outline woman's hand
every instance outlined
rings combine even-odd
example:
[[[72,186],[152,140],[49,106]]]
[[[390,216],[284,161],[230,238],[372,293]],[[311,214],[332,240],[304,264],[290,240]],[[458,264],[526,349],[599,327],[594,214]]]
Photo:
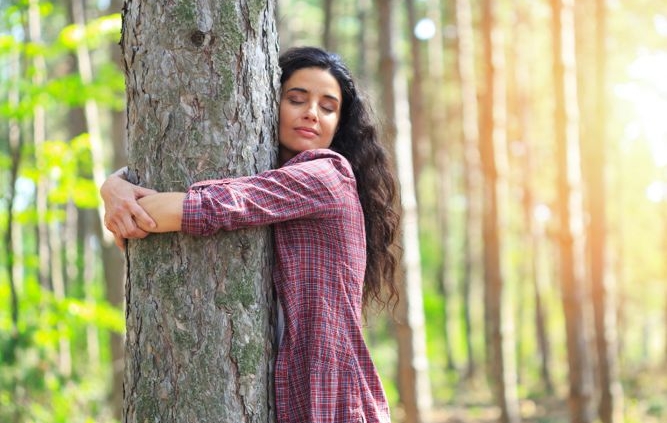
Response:
[[[104,225],[114,234],[116,245],[124,251],[125,239],[130,238],[134,239],[147,237],[148,233],[140,228],[140,226],[148,229],[155,228],[156,224],[146,211],[138,204],[137,200],[148,195],[156,194],[157,191],[131,184],[124,179],[122,171],[118,171],[108,177],[100,188],[100,193],[104,202],[105,212]]]

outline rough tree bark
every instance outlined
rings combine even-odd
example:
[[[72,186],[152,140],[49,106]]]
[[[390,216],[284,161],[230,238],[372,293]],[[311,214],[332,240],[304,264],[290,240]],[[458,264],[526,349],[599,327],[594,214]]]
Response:
[[[126,359],[124,390],[124,422],[273,422],[271,321],[273,300],[270,279],[270,235],[267,228],[220,233],[208,238],[194,238],[178,234],[155,235],[129,243],[127,254],[126,310],[127,320]],[[278,49],[273,2],[249,1],[184,0],[165,2],[125,1],[123,12],[122,52],[126,77],[130,180],[161,191],[182,190],[197,180],[252,174],[274,165],[278,79]]]

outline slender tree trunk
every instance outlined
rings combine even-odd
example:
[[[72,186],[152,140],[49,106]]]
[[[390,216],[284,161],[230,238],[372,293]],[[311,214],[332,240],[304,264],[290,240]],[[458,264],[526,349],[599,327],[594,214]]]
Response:
[[[333,0],[322,0],[322,5],[324,16],[323,30],[322,39],[322,44],[325,49],[331,51],[335,50],[335,37],[332,31],[332,24],[334,19],[333,10]]]
[[[53,221],[48,225],[50,248],[50,268],[54,299],[60,302],[66,298],[66,287],[64,275],[64,268],[62,258],[63,246],[60,235],[62,228],[62,222]],[[72,362],[71,344],[68,336],[60,335],[58,341],[59,347],[58,370],[63,376],[68,377],[71,375],[73,367]],[[60,321],[57,325],[59,333],[65,334],[67,330],[66,324]],[[53,206],[54,209],[62,206]]]
[[[463,180],[465,196],[467,200],[467,206],[465,211],[463,241],[463,268],[461,284],[463,288],[463,316],[467,357],[466,377],[470,378],[475,374],[476,366],[472,343],[472,297],[471,293],[473,284],[475,280],[474,271],[475,263],[479,263],[480,215],[480,206],[479,201],[481,180],[480,176],[477,86],[475,72],[474,36],[473,32],[470,0],[456,0],[456,9],[455,14],[457,33],[457,49],[458,53],[457,68],[461,94],[463,169]]]
[[[40,170],[36,189],[37,235],[38,244],[39,278],[42,287],[52,291],[56,300],[64,300],[65,292],[65,286],[61,256],[61,251],[59,231],[59,222],[53,221],[49,223],[47,216],[49,212],[48,197],[50,181],[45,165],[44,156],[44,147],[46,140],[46,111],[42,105],[36,104],[33,110],[33,142],[35,147],[36,161],[36,168]],[[58,371],[66,376],[70,375],[72,369],[70,345],[69,339],[64,334],[65,328],[63,323],[58,323],[59,332]],[[28,25],[30,41],[36,44],[41,44],[41,12],[38,0],[30,0],[28,10]],[[47,75],[46,62],[42,55],[38,54],[33,57],[34,72],[33,83],[37,86],[41,86],[45,83]]]
[[[273,402],[271,326],[273,297],[270,280],[271,247],[268,227],[195,238],[179,234],[162,234],[129,243],[126,291],[127,336],[124,393],[124,422],[164,421],[173,422],[273,422]],[[271,168],[275,160],[276,109],[279,86],[277,62],[278,51],[273,2],[212,1],[166,3],[125,0],[121,43],[126,74],[130,180],[158,190],[184,190],[195,180],[246,175]]]
[[[428,130],[427,109],[424,103],[425,92],[424,91],[424,80],[428,77],[423,70],[423,62],[421,42],[416,36],[414,32],[416,21],[415,0],[408,0],[404,3],[407,10],[407,33],[409,34],[410,46],[410,65],[411,75],[409,79],[409,90],[410,112],[413,164],[415,186],[419,186],[420,175],[423,169],[425,163],[423,151],[428,141]]]
[[[387,126],[385,137],[393,147],[394,155],[401,191],[403,259],[400,273],[403,277],[401,300],[398,307],[398,320],[396,327],[399,350],[399,389],[407,423],[418,423],[423,421],[430,410],[432,403],[426,351],[425,322],[421,284],[420,256],[418,234],[418,218],[412,166],[408,96],[406,81],[401,77],[397,67],[393,43],[393,5],[391,0],[376,0],[376,6],[379,14],[380,72],[383,111]]]
[[[438,281],[443,293],[444,314],[443,331],[445,343],[445,353],[447,369],[452,370],[457,367],[453,351],[455,327],[455,282],[454,277],[455,259],[454,252],[451,247],[454,227],[451,223],[450,199],[453,197],[454,177],[451,164],[455,162],[454,155],[456,145],[450,141],[452,134],[447,130],[448,126],[446,106],[448,103],[445,97],[447,81],[445,77],[444,62],[445,46],[440,28],[444,23],[441,11],[441,2],[434,0],[430,0],[427,5],[428,9],[427,14],[436,26],[435,35],[428,41],[429,63],[429,88],[427,97],[429,101],[428,109],[430,144],[426,144],[418,149],[421,157],[433,157],[433,164],[437,175],[433,189],[436,194],[436,224],[441,248]]]
[[[19,319],[19,309],[18,292],[21,281],[22,272],[17,272],[18,263],[17,258],[19,250],[15,248],[15,232],[16,226],[14,218],[14,205],[16,197],[16,183],[22,156],[23,141],[19,119],[11,118],[8,122],[8,131],[7,135],[9,152],[11,163],[9,174],[9,178],[6,195],[7,201],[6,233],[4,235],[4,239],[7,257],[8,276],[10,289],[10,300],[9,307],[11,319],[11,347],[8,354],[13,355],[17,346],[19,331],[18,323]],[[16,49],[9,54],[8,78],[10,82],[7,101],[11,109],[15,109],[18,105],[20,100],[19,89],[20,74],[21,70],[19,65],[20,53]]]
[[[569,403],[571,423],[589,423],[593,421],[592,404],[593,394],[592,373],[585,322],[587,321],[584,311],[584,265],[583,226],[578,128],[578,117],[574,31],[573,0],[552,0],[553,19],[554,55],[555,119],[556,149],[558,172],[558,212],[560,223],[559,247],[561,260],[560,273],[563,306],[565,314],[569,371]]]
[[[39,263],[39,280],[42,287],[51,290],[50,271],[50,254],[48,236],[48,226],[46,218],[47,209],[48,180],[41,171],[36,183],[35,203],[37,220],[37,251]],[[33,110],[33,143],[35,147],[37,169],[44,169],[44,161],[41,157],[44,143],[46,139],[46,114],[43,106],[36,104]],[[39,0],[30,0],[28,10],[28,33],[30,41],[36,44],[41,43],[41,24]],[[43,57],[37,53],[33,59],[34,72],[32,81],[35,86],[40,86],[44,83],[46,76],[46,65]]]
[[[506,201],[503,178],[507,173],[504,120],[504,86],[501,82],[504,76],[503,45],[497,26],[493,0],[485,0],[482,4],[482,19],[485,73],[485,93],[481,111],[480,154],[483,176],[483,244],[485,290],[485,324],[487,344],[487,367],[496,401],[501,410],[501,422],[506,423],[520,421],[516,383],[516,371],[513,351],[514,345],[512,319],[510,314],[502,264],[502,237],[500,233],[505,216],[502,201]]]
[[[372,7],[371,0],[359,0],[355,2],[356,6],[356,13],[359,26],[359,30],[357,34],[357,43],[359,47],[357,51],[358,72],[356,73],[357,77],[366,86],[370,86],[369,82],[376,71],[369,66],[370,61],[367,53],[371,50],[368,39],[369,11]]]
[[[531,282],[533,301],[535,335],[539,354],[541,380],[547,393],[553,393],[553,383],[551,375],[551,349],[547,332],[548,313],[543,298],[546,284],[540,268],[541,241],[543,237],[542,230],[535,216],[535,188],[533,183],[536,170],[533,163],[533,144],[535,140],[533,105],[536,101],[532,98],[533,86],[531,66],[535,59],[531,52],[536,51],[530,41],[534,30],[531,12],[532,2],[528,0],[522,2],[520,7],[515,8],[515,20],[513,49],[512,53],[515,58],[515,66],[514,77],[516,89],[515,113],[517,118],[515,142],[520,143],[520,155],[517,160],[520,174],[517,179],[523,194],[522,209],[524,223],[522,243],[529,248],[524,256],[525,280]]]
[[[89,236],[96,233],[100,233],[102,208],[97,208],[92,214],[90,210],[78,210],[70,203],[65,206],[71,211],[67,213],[69,232],[73,234],[69,238],[71,243],[78,243],[81,248],[68,248],[69,251],[79,251],[82,265],[81,278],[77,277],[78,270],[76,265],[67,265],[74,270],[67,272],[71,277],[70,282],[79,279],[83,286],[85,298],[89,301],[93,301],[93,278],[85,276],[94,274],[95,260],[85,260],[85,255],[90,253],[90,248],[86,248]],[[83,109],[73,109],[70,113],[70,135],[74,137],[86,133],[89,137],[93,159],[93,163],[91,175],[98,187],[103,181],[103,166],[101,154],[101,131],[99,123],[97,102],[93,100],[87,100]],[[78,74],[84,84],[91,84],[93,80],[93,69],[89,51],[85,43],[81,43],[77,48],[74,60]],[[89,325],[86,329],[87,333],[88,363],[92,366],[97,366],[100,360],[99,341],[99,329],[94,325]],[[70,22],[80,27],[85,27],[87,19],[84,1],[80,0],[68,0]],[[111,237],[107,237],[107,243],[110,243]],[[73,217],[74,221],[69,220]]]
[[[587,207],[589,219],[588,238],[588,251],[595,329],[595,341],[597,353],[597,370],[599,389],[601,394],[598,406],[598,414],[603,423],[620,423],[623,419],[622,388],[618,379],[617,358],[615,305],[613,279],[607,269],[606,212],[606,186],[605,182],[606,156],[606,83],[606,50],[605,46],[606,28],[606,17],[604,1],[596,0],[591,9],[595,18],[594,32],[590,35],[593,41],[591,74],[592,78],[585,80],[593,82],[592,103],[587,121],[591,123],[589,130],[590,136],[582,138],[582,155],[585,164],[583,173],[587,197]]]

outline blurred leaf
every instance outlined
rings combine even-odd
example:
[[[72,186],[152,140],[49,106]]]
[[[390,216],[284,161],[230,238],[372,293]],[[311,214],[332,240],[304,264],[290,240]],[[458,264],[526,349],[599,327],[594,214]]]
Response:
[[[122,311],[104,302],[88,302],[72,299],[66,299],[63,303],[69,315],[77,319],[79,323],[93,324],[99,328],[111,330],[117,332],[123,332],[125,327],[125,318]]]
[[[94,181],[90,179],[81,178],[77,178],[72,197],[75,204],[81,208],[95,208],[99,205],[98,188]]]
[[[122,23],[120,14],[111,14],[113,15],[104,16],[89,22],[84,26],[76,24],[69,25],[62,30],[58,40],[60,44],[67,48],[74,50],[84,43],[89,49],[99,48],[102,43],[107,43],[110,41],[120,41],[120,36]]]
[[[44,89],[45,93],[62,105],[66,105],[72,107],[79,107],[84,105],[89,96],[88,95],[86,88],[82,82],[79,73],[49,80]]]
[[[7,35],[0,35],[0,55],[6,55],[11,52],[15,52],[21,49],[22,43],[16,40],[13,36]]]
[[[62,30],[60,34],[59,41],[64,45],[69,48],[74,49],[81,43],[85,41],[86,37],[86,32],[84,27],[80,25],[73,24],[66,27]]]

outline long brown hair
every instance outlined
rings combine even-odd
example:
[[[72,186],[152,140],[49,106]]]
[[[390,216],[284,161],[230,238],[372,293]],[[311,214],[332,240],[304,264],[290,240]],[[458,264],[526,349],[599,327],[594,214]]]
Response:
[[[395,272],[398,260],[395,241],[398,230],[400,217],[396,210],[397,182],[386,148],[379,142],[377,130],[368,107],[364,102],[357,89],[349,71],[338,55],[313,47],[298,47],[289,50],[282,54],[279,61],[282,72],[281,84],[288,80],[294,72],[300,69],[314,67],[326,70],[337,80],[342,92],[342,104],[338,129],[332,141],[330,148],[344,156],[350,163],[355,175],[360,202],[363,210],[366,230],[367,260],[362,299],[364,307],[373,299],[383,306],[398,301],[398,290],[395,278]]]

